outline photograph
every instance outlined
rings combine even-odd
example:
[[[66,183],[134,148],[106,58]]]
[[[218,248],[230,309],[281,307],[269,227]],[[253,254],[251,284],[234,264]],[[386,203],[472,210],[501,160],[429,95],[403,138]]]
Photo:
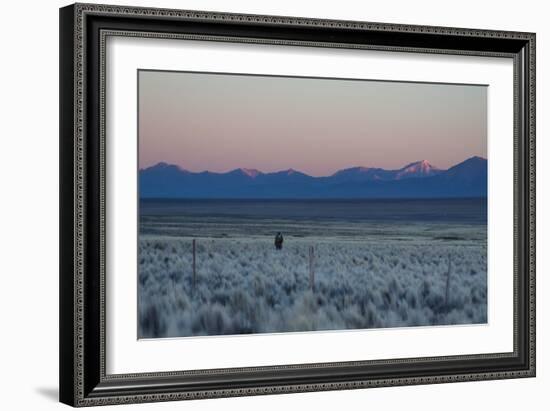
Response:
[[[138,69],[137,73],[138,93],[138,188],[139,202],[137,339],[277,333],[358,330],[401,327],[487,324],[487,208],[488,186],[487,129],[487,84],[462,84],[200,72]]]

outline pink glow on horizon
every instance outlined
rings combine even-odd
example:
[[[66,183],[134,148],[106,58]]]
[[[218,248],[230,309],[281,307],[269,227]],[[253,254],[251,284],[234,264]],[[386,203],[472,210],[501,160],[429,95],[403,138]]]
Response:
[[[444,170],[472,156],[487,157],[487,87],[366,81],[356,81],[160,72],[141,71],[139,75],[139,167],[145,168],[160,162],[174,164],[193,172],[203,171],[224,172],[240,168],[246,173],[269,172],[294,169],[313,176],[330,175],[339,170],[358,166],[398,170],[415,160],[428,159]]]

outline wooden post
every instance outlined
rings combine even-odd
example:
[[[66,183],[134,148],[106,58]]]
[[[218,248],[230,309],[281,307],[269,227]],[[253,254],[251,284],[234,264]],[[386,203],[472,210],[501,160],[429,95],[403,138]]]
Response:
[[[313,290],[314,288],[314,247],[310,245],[309,250],[309,281],[310,289]]]
[[[173,273],[170,275],[171,279],[173,295],[174,299],[176,298],[175,281],[175,276]]]
[[[451,254],[449,254],[448,257],[448,268],[446,282],[445,301],[445,305],[448,309],[449,297],[450,280],[451,274]]]
[[[196,282],[196,239],[193,239],[192,242],[192,261],[193,281],[193,288],[195,288]]]

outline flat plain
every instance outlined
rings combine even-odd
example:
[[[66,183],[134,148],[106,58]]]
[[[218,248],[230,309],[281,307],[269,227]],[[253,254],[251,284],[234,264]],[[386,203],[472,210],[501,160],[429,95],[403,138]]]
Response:
[[[233,202],[142,202],[140,215],[138,303],[138,338],[146,338],[265,333],[487,323],[487,241],[485,200],[446,200],[442,202],[419,201],[374,202],[370,201],[317,203],[315,202],[249,202],[245,204]],[[274,235],[280,231],[285,237],[282,251],[274,248]],[[193,270],[193,242],[195,242],[195,270]]]

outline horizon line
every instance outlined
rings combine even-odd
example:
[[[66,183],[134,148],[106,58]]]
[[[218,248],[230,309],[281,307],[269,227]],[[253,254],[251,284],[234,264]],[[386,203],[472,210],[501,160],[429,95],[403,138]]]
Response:
[[[271,201],[275,202],[282,201],[301,201],[305,202],[310,201],[379,201],[405,201],[446,200],[467,200],[488,199],[487,195],[483,195],[479,196],[464,196],[430,197],[148,197],[139,197],[139,200],[156,201],[169,201],[173,200],[178,201],[182,200],[189,201]]]
[[[373,166],[357,165],[338,169],[331,174],[313,175],[292,167],[284,169],[280,169],[270,172],[264,171],[251,167],[241,167],[231,168],[225,171],[213,171],[206,169],[198,171],[195,171],[185,168],[178,164],[171,163],[164,161],[159,161],[147,167],[138,167],[139,172],[162,165],[176,167],[181,171],[197,174],[205,173],[218,174],[225,174],[236,171],[250,172],[260,174],[273,174],[287,172],[291,172],[303,174],[310,177],[314,177],[318,178],[323,177],[330,177],[342,171],[356,169],[373,170],[396,171],[402,170],[413,165],[426,162],[434,169],[438,171],[446,171],[466,161],[473,159],[479,159],[487,161],[487,158],[477,155],[473,155],[445,169],[436,167],[426,159],[410,162],[399,168],[386,168]]]

